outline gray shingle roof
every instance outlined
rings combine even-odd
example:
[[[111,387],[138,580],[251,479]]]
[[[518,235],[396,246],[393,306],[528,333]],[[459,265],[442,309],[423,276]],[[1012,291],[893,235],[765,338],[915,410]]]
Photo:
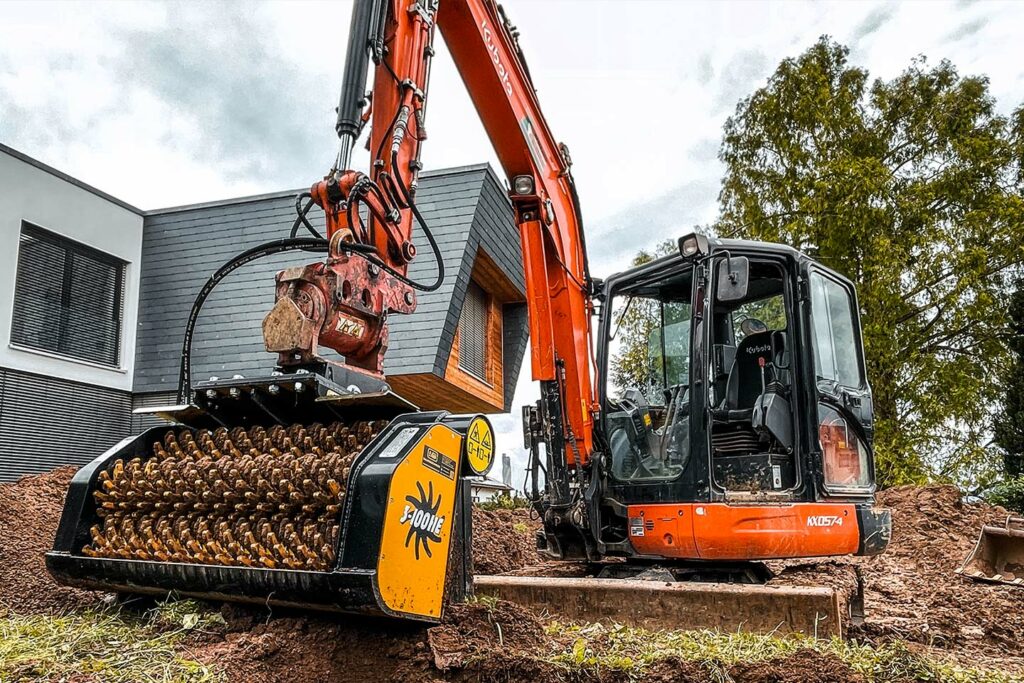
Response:
[[[145,215],[140,300],[134,384],[134,392],[168,391],[176,388],[182,329],[196,293],[213,271],[237,253],[256,244],[285,236],[294,218],[294,191],[149,212]],[[494,171],[486,164],[423,174],[417,196],[418,206],[442,249],[447,273],[444,284],[435,292],[421,293],[415,314],[390,317],[390,345],[385,362],[386,374],[433,373],[443,375],[477,248],[482,247],[522,293],[525,287],[518,235],[509,203]],[[292,252],[248,263],[224,280],[207,300],[197,326],[193,347],[193,379],[239,374],[260,376],[272,369],[276,358],[264,350],[260,331],[262,318],[274,303],[274,274],[284,266],[315,260],[317,256]],[[506,407],[510,404],[526,342],[525,306],[511,303],[504,312],[519,324],[505,326],[504,352]],[[430,281],[436,272],[430,248],[418,227],[414,238],[420,254],[408,271],[413,279]],[[322,212],[310,211],[313,224],[323,232]]]

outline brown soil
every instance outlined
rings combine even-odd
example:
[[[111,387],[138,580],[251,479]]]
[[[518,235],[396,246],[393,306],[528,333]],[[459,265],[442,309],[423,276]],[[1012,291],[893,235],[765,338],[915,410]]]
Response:
[[[737,683],[866,683],[865,679],[848,665],[834,655],[821,653],[810,649],[802,649],[788,656],[764,662],[734,665],[729,671],[730,678]]]
[[[60,613],[95,603],[103,594],[60,586],[53,582],[45,569],[44,554],[52,548],[68,484],[76,469],[72,467],[63,467],[42,475],[25,477],[15,483],[0,485],[0,604],[18,612]]]
[[[519,509],[515,510],[501,509],[491,511],[473,507],[473,557],[475,574],[500,574],[544,563],[544,559],[536,551],[535,533],[541,526],[538,520],[532,519],[528,511]]]
[[[795,585],[832,585],[849,591],[855,587],[857,572],[863,577],[866,619],[863,625],[853,628],[850,636],[870,642],[905,641],[922,644],[940,654],[949,653],[962,664],[979,664],[1024,672],[1024,588],[977,582],[954,573],[974,547],[984,523],[1000,523],[1006,517],[1006,510],[983,503],[964,503],[959,490],[951,486],[903,487],[881,491],[876,504],[893,510],[893,537],[885,553],[869,558],[831,558],[826,560],[770,563],[779,574],[773,583]]]
[[[540,618],[512,604],[453,605],[443,624],[432,628],[344,616],[302,614],[224,606],[225,627],[192,638],[185,654],[222,667],[233,681],[403,680],[412,683],[431,680],[531,680],[537,683],[564,679],[566,670],[537,659],[563,645],[560,634],[546,634]],[[1004,511],[982,504],[964,504],[953,487],[904,487],[882,492],[879,503],[893,509],[894,536],[887,553],[875,558],[832,558],[815,562],[775,563],[779,583],[826,583],[850,589],[860,571],[866,587],[867,622],[854,630],[853,637],[874,642],[905,640],[968,664],[1024,671],[1024,590],[964,580],[952,573],[973,546],[982,523],[997,521]],[[105,595],[56,586],[45,571],[42,554],[51,547],[72,467],[0,486],[0,604],[19,612],[60,613],[100,602]],[[533,533],[537,526],[525,511],[474,511],[474,559],[478,573],[535,571],[540,564],[555,572],[581,573],[584,565],[545,565],[534,549]],[[728,673],[736,683],[858,681],[862,680],[836,658],[804,649],[780,660],[732,666]],[[706,681],[710,675],[699,665],[669,659],[652,666],[645,678],[651,680]],[[619,680],[622,675],[606,671],[595,673],[601,681]]]
[[[861,568],[865,583],[865,602],[868,618],[860,634],[867,638],[897,638],[926,644],[943,649],[954,649],[977,653],[992,662],[1010,657],[1020,662],[1024,656],[1024,588],[982,583],[960,577],[954,573],[973,548],[984,523],[1000,523],[1007,516],[1004,509],[983,504],[964,504],[956,487],[930,487],[900,487],[884,491],[879,495],[879,504],[892,509],[894,534],[888,550],[880,556],[855,560]]]

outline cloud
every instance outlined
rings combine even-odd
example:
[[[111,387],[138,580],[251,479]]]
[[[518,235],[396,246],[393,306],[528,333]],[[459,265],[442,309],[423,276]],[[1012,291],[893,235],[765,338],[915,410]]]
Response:
[[[688,158],[693,161],[701,164],[714,161],[717,157],[721,142],[720,137],[709,137],[701,140],[691,146],[687,153]]]
[[[20,147],[37,148],[46,148],[73,140],[87,132],[87,126],[77,123],[66,101],[55,98],[30,106],[21,106],[10,93],[0,86],[0,141],[10,141]],[[2,64],[0,64],[0,84],[3,80]]]
[[[673,239],[714,218],[716,212],[719,181],[714,178],[696,180],[686,183],[652,199],[632,205],[607,219],[600,221],[588,230],[588,253],[595,276],[605,276],[628,267],[637,250],[650,248],[667,239]]]
[[[945,40],[953,42],[961,41],[971,37],[979,32],[989,23],[989,18],[984,16],[963,24],[950,31],[945,37]]]
[[[702,85],[706,85],[711,81],[714,76],[714,69],[710,52],[705,52],[700,56],[697,66],[697,76],[699,81]]]
[[[768,75],[768,57],[758,49],[748,49],[737,53],[729,62],[722,71],[718,79],[718,89],[713,102],[713,111],[733,110],[738,101],[750,94],[757,83]]]
[[[334,145],[331,134],[337,83],[319,83],[315,77],[292,64],[271,41],[256,39],[274,31],[249,4],[170,5],[166,25],[119,30],[113,33],[121,48],[113,66],[118,79],[156,100],[166,109],[176,130],[165,141],[168,146],[184,150],[199,161],[214,164],[229,177],[252,177],[288,188],[309,182],[311,170],[327,165]]]
[[[895,14],[896,8],[891,5],[882,5],[874,9],[857,25],[852,35],[852,42],[855,44],[878,31]]]

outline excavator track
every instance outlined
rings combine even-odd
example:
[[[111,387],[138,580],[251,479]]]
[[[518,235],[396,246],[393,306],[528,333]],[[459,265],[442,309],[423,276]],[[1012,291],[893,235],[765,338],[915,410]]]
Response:
[[[152,445],[150,458],[119,459],[99,474],[99,486],[93,493],[101,523],[90,527],[91,542],[82,548],[82,554],[92,557],[323,571],[333,567],[340,526],[340,515],[354,458],[387,424],[386,420],[362,422],[303,425],[205,430],[171,430]]]

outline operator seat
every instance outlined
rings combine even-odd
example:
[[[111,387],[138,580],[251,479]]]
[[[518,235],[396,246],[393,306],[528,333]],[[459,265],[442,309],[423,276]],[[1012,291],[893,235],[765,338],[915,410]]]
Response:
[[[753,406],[767,384],[778,377],[778,355],[784,354],[785,332],[767,330],[744,337],[736,349],[734,362],[729,372],[724,400],[715,414],[717,419],[729,422],[747,421],[751,419]],[[773,334],[775,341],[773,350]]]
[[[725,396],[718,408],[713,413],[714,423],[712,427],[712,450],[716,457],[739,456],[758,453],[762,450],[761,437],[754,428],[754,406],[759,397],[774,379],[784,383],[787,379],[779,376],[785,373],[778,370],[779,360],[784,356],[785,332],[766,330],[744,337],[739,343],[726,385]],[[776,341],[772,349],[772,338]]]

